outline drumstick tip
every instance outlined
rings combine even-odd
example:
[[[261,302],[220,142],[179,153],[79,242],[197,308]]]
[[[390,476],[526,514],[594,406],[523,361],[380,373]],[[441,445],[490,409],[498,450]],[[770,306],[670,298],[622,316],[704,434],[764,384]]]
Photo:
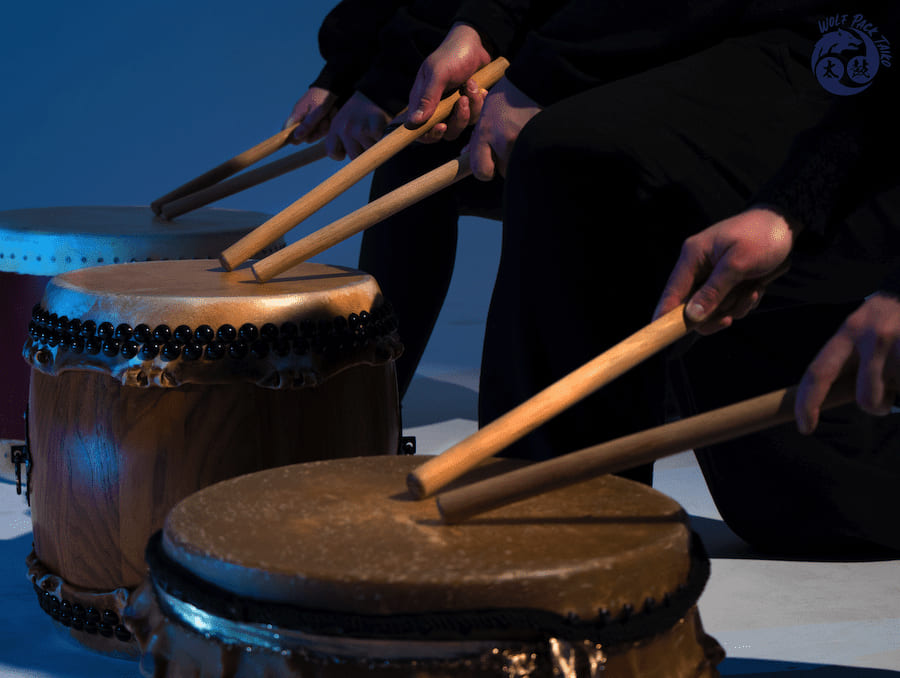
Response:
[[[151,202],[150,207],[153,212],[156,216],[161,216],[162,212],[163,203],[158,200]]]
[[[233,267],[229,261],[226,257],[224,251],[219,257],[219,261],[222,267],[228,272],[232,271]]]
[[[417,476],[415,472],[411,472],[407,476],[406,480],[407,488],[414,498],[421,500],[427,497],[426,489],[421,479]]]
[[[253,264],[251,267],[251,271],[255,279],[259,283],[263,283],[267,282],[269,278],[265,276],[257,270],[257,264]]]

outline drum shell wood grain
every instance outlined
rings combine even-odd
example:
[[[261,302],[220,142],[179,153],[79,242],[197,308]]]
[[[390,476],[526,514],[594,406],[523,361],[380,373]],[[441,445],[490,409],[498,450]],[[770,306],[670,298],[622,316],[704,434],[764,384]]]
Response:
[[[43,563],[73,585],[106,590],[139,584],[145,573],[143,553],[149,535],[160,528],[169,509],[189,494],[214,482],[270,467],[318,459],[397,453],[400,433],[400,419],[394,363],[358,365],[338,373],[314,388],[272,390],[247,383],[207,385],[188,384],[175,388],[130,388],[102,373],[71,371],[53,377],[32,369],[29,432],[33,462],[31,502],[35,552]]]

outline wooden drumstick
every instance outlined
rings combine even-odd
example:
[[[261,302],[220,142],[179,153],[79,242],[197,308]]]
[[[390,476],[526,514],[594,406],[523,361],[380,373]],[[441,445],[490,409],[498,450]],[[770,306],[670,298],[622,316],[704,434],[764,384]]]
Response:
[[[271,137],[173,190],[151,203],[151,208],[155,214],[160,215],[165,204],[210,186],[237,173],[273,153],[284,146],[299,123],[286,128]]]
[[[458,158],[450,161],[362,207],[354,212],[318,230],[298,241],[253,264],[251,268],[256,280],[264,283],[287,269],[312,257],[421,200],[453,184],[471,174],[468,154],[463,154]]]
[[[793,420],[796,387],[790,387],[668,424],[650,429],[529,466],[447,492],[436,499],[444,523],[456,523],[483,512],[539,494],[564,487],[602,475],[627,469],[687,450],[722,442]],[[846,381],[835,385],[823,404],[823,410],[854,401],[854,385]]]
[[[286,233],[302,221],[342,193],[447,117],[460,96],[458,90],[440,101],[435,112],[427,122],[413,130],[403,125],[387,135],[298,200],[255,229],[221,253],[220,262],[228,272],[233,269]],[[505,58],[499,57],[472,76],[478,87],[489,88],[501,78],[509,63]]]
[[[325,142],[323,141],[260,167],[202,189],[162,205],[161,214],[165,219],[171,220],[188,212],[289,172],[323,158],[327,155]]]
[[[546,388],[531,398],[413,471],[406,480],[410,492],[417,498],[425,498],[438,491],[483,460],[495,454],[646,359],[688,333],[689,327],[684,316],[685,305],[682,304],[592,360]]]

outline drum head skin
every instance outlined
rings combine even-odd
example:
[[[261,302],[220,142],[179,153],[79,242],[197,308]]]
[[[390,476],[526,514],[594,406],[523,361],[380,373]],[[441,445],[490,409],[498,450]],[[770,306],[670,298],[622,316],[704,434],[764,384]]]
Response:
[[[22,274],[50,276],[79,268],[136,261],[206,258],[214,259],[223,250],[268,219],[269,215],[255,212],[209,208],[200,209],[173,221],[167,221],[155,216],[149,207],[129,206],[77,206],[21,209],[0,211],[0,270]]]
[[[183,500],[168,514],[161,544],[168,557],[204,581],[232,593],[257,600],[289,603],[308,609],[375,615],[403,614],[436,611],[530,608],[586,620],[596,618],[601,608],[616,617],[625,609],[639,609],[648,597],[660,602],[686,584],[691,566],[690,535],[684,511],[675,501],[648,487],[612,475],[495,510],[461,525],[442,525],[434,501],[414,501],[405,489],[404,478],[423,459],[406,457],[379,457],[322,461],[273,469],[215,484]],[[492,474],[515,463],[504,459],[479,470],[475,475]]]
[[[264,387],[284,388],[314,385],[349,366],[359,364],[382,364],[399,356],[402,349],[396,336],[396,324],[375,280],[363,271],[307,262],[294,267],[276,280],[262,285],[256,282],[249,267],[226,273],[214,259],[142,262],[80,269],[53,277],[35,311],[24,353],[34,368],[53,376],[69,370],[103,371],[126,385],[175,387],[187,383],[231,383],[245,380]]]
[[[298,678],[449,678],[453,677],[594,678],[602,673],[617,678],[715,678],[723,650],[703,629],[695,605],[709,572],[706,554],[687,528],[685,513],[677,503],[651,488],[610,475],[494,510],[466,523],[442,525],[434,500],[416,502],[406,490],[405,476],[426,459],[411,457],[373,457],[307,463],[260,472],[210,486],[181,501],[169,514],[162,532],[151,538],[147,551],[150,578],[132,596],[126,620],[143,650],[142,663],[157,677],[247,678],[264,675]],[[457,481],[462,484],[518,467],[522,462],[494,459]]]

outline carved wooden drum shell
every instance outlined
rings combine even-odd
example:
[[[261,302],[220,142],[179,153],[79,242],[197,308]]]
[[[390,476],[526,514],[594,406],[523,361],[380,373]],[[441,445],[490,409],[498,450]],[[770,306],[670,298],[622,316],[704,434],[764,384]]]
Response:
[[[144,551],[148,537],[161,526],[171,506],[210,483],[262,469],[309,460],[398,452],[400,421],[394,361],[401,350],[390,310],[371,276],[349,269],[313,264],[296,266],[282,279],[263,286],[252,281],[249,269],[226,274],[211,260],[140,263],[84,269],[54,277],[35,312],[24,354],[31,364],[29,443],[32,460],[29,487],[34,533],[30,572],[43,606],[81,642],[133,651],[115,644],[118,635],[129,641],[119,618],[129,591],[145,576]],[[109,621],[85,624],[89,607]],[[104,644],[100,631],[113,636]]]

